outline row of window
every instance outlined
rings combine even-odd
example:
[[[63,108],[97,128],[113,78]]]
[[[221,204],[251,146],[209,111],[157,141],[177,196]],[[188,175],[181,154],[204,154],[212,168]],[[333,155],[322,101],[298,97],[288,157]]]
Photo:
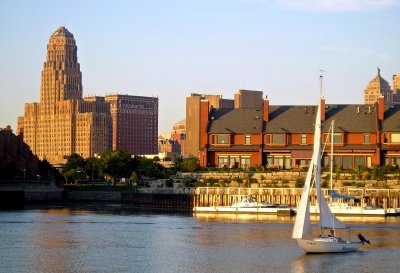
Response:
[[[238,168],[242,168],[244,169],[250,166],[250,156],[218,156],[218,168],[230,168],[234,169]]]
[[[288,145],[292,143],[290,134],[266,134],[266,145]],[[211,144],[216,145],[228,145],[233,144],[233,138],[228,134],[216,134],[211,136]],[[400,144],[400,133],[383,133],[383,143]],[[342,133],[333,133],[333,144],[338,144],[338,145],[346,143],[345,139],[345,135]],[[363,144],[371,144],[371,135],[368,133],[363,133]],[[300,145],[307,145],[307,134],[300,134]],[[324,134],[323,138],[325,143],[330,144],[332,140],[328,134]],[[245,139],[244,144],[251,144],[251,135],[245,135]]]
[[[212,135],[211,140],[211,144],[218,144],[222,145],[227,144],[233,144],[229,134],[218,134],[216,135]],[[245,135],[245,140],[244,144],[251,144],[251,135]]]
[[[372,166],[372,157],[369,155],[333,155],[333,168],[336,169],[350,170],[359,167],[368,167],[368,168]],[[303,168],[308,166],[310,162],[310,159],[294,159],[289,155],[268,155],[266,162],[267,167],[272,167],[282,169]],[[324,155],[322,158],[322,167],[326,168],[330,167],[331,161],[331,157],[328,155]]]

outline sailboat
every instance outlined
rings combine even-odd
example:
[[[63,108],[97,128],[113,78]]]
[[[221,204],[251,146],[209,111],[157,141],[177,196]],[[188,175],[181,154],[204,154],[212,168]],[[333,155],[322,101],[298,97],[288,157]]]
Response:
[[[369,243],[361,234],[358,235],[359,241],[347,241],[335,236],[335,229],[348,229],[349,227],[341,222],[333,215],[321,190],[321,108],[321,99],[320,101],[316,116],[314,138],[313,154],[307,174],[306,179],[298,209],[292,236],[292,238],[296,239],[300,247],[307,253],[334,253],[353,252],[366,242]],[[312,184],[315,184],[320,215],[319,220],[319,224],[321,235],[315,238],[312,237],[311,231],[310,208],[310,195]],[[331,230],[330,236],[324,236],[321,232],[325,229]],[[321,94],[322,92],[322,75],[321,78]]]

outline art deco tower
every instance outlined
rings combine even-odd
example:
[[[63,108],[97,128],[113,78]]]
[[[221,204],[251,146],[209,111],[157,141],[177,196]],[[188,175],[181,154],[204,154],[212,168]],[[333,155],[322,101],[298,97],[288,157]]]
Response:
[[[382,78],[380,73],[380,69],[378,67],[378,73],[376,77],[370,81],[368,85],[364,91],[364,104],[375,104],[377,101],[378,97],[383,96],[385,104],[389,104],[389,105],[393,103],[393,93],[389,84],[386,80]]]
[[[42,73],[41,82],[40,103],[25,103],[25,116],[18,119],[18,131],[23,132],[25,142],[29,144],[33,152],[41,159],[46,159],[53,164],[62,163],[66,156],[77,153],[84,157],[92,156],[96,153],[101,153],[111,148],[111,124],[110,105],[104,101],[104,97],[92,97],[82,98],[82,77],[77,56],[77,48],[74,37],[65,27],[61,27],[51,34],[47,48],[47,54]]]
[[[73,35],[64,27],[60,27],[59,29],[52,33],[47,48],[47,54],[42,73],[40,100],[41,107],[40,108],[40,115],[52,115],[56,114],[56,106],[58,102],[65,100],[77,100],[82,98],[82,78],[77,57],[77,47]]]

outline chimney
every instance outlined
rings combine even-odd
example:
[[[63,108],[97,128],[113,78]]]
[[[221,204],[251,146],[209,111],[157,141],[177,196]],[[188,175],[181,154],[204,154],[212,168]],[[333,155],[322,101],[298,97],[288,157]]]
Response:
[[[263,102],[263,113],[264,111],[263,115],[264,115],[263,117],[265,122],[268,122],[269,120],[269,101],[266,97]]]
[[[381,96],[379,98],[378,96],[377,102],[378,118],[379,121],[383,121],[384,119],[384,98],[385,97]]]
[[[321,121],[325,121],[326,117],[325,119],[325,99],[322,95],[320,104],[321,106]]]

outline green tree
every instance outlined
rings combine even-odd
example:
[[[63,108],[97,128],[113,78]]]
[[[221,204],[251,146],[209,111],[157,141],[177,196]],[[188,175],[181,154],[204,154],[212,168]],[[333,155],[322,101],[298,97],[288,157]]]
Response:
[[[92,181],[97,178],[101,177],[101,173],[102,161],[100,158],[94,157],[90,157],[86,159],[86,164],[84,170],[87,176],[91,178],[89,179]]]
[[[114,182],[121,178],[126,178],[130,177],[132,173],[135,169],[135,159],[131,155],[131,154],[123,150],[119,149],[115,151],[108,151],[101,155],[102,161],[101,170],[103,174],[110,177],[112,180]]]
[[[86,178],[85,168],[86,164],[86,162],[83,157],[82,157],[76,153],[71,155],[67,158],[67,162],[62,172],[63,176],[68,180],[71,181],[71,180],[75,181],[79,179],[83,179]]]
[[[193,172],[200,168],[199,162],[197,158],[193,157],[189,157],[189,158],[184,159],[181,167],[182,171],[187,172]]]
[[[165,168],[161,165],[159,163],[155,162],[151,159],[148,159],[143,157],[139,159],[138,172],[141,176],[155,177],[158,178],[163,178],[165,175]]]
[[[159,162],[160,160],[161,159],[157,156],[156,155],[153,159],[154,162]]]

